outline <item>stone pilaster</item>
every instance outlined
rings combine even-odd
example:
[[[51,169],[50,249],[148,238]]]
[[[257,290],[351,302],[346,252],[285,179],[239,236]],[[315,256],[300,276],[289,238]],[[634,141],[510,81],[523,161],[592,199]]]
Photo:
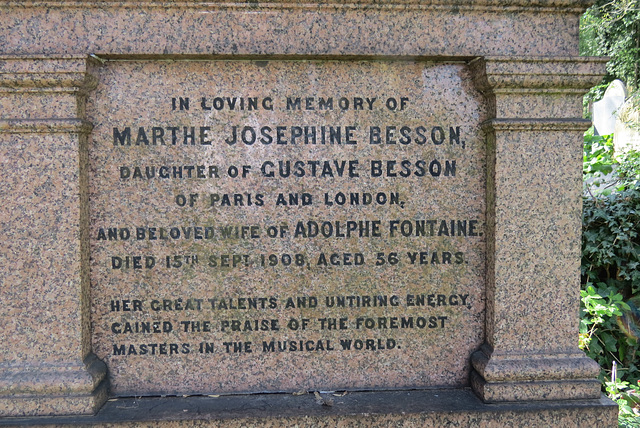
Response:
[[[487,147],[487,225],[486,342],[472,357],[471,383],[475,392],[486,402],[599,398],[600,385],[597,379],[598,365],[578,349],[580,266],[582,135],[590,123],[582,118],[582,94],[600,80],[604,65],[601,60],[578,58],[484,58],[471,62],[476,87],[486,95],[493,118],[484,123]]]
[[[7,196],[0,206],[0,273],[2,310],[0,316],[0,416],[93,414],[107,398],[106,366],[91,353],[89,310],[87,156],[87,138],[92,126],[83,119],[86,93],[96,84],[88,71],[89,61],[83,56],[1,56],[0,61],[0,106],[2,113],[0,124],[0,181]]]

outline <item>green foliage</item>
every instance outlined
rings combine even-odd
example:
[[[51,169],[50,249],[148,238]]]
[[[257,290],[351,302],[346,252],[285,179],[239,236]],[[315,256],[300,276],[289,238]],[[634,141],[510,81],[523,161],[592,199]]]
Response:
[[[622,188],[629,189],[638,189],[640,186],[640,152],[636,151],[632,151],[619,157],[620,163],[615,173],[618,175]]]
[[[620,405],[619,426],[640,426],[640,368],[637,359],[640,343],[640,154],[634,151],[615,155],[611,136],[595,136],[589,131],[585,136],[583,167],[585,189],[583,201],[582,276],[580,336],[579,344],[586,354],[597,361],[601,368],[600,378],[608,395]]]
[[[590,193],[592,188],[598,188],[605,184],[606,177],[613,172],[613,167],[616,163],[613,154],[613,135],[601,136],[593,135],[594,130],[592,126],[586,134],[585,132],[583,154],[583,180],[586,190]]]
[[[595,4],[585,12],[581,20],[581,28],[580,51],[582,55],[601,56],[607,56],[611,58],[607,67],[607,75],[603,83],[590,92],[591,100],[600,99],[608,83],[617,78],[622,80],[631,88],[631,92],[637,90],[640,82],[640,0],[596,0]]]
[[[618,326],[617,319],[623,316],[625,312],[631,309],[629,305],[623,301],[623,297],[614,287],[601,283],[596,286],[587,281],[586,288],[581,291],[581,297],[582,305],[581,310],[580,339],[579,344],[588,356],[596,360],[602,367],[600,378],[603,383],[612,376],[605,368],[622,363],[626,356],[635,356],[638,344],[636,339],[625,335]],[[630,372],[637,377],[640,373],[634,364],[625,374],[625,378]]]
[[[583,151],[583,181],[585,188],[585,193],[589,193],[593,199],[595,193],[600,196],[608,196],[613,191],[622,191],[636,187],[640,184],[640,152],[631,151],[617,155],[614,154],[613,135],[598,136],[593,134],[593,126],[585,133]]]
[[[615,364],[614,362],[614,369],[612,375],[611,381],[605,382],[605,388],[608,396],[617,402],[619,409],[619,427],[628,428],[640,426],[640,387],[636,384],[632,384],[628,382],[619,380],[616,375]]]
[[[583,226],[582,267],[583,283],[603,284],[617,288],[627,299],[640,295],[640,240],[639,236],[640,214],[640,190],[638,184],[638,168],[636,162],[636,169],[628,165],[618,167],[626,176],[615,181],[615,191],[585,198],[583,205]],[[633,157],[637,163],[638,158],[636,153]]]
[[[605,286],[607,284],[600,284],[600,288],[597,292],[592,283],[588,283],[585,289],[581,290],[581,299],[582,303],[581,312],[580,335],[580,347],[586,350],[589,355],[593,358],[598,358],[605,350],[612,354],[617,352],[616,343],[612,343],[612,336],[611,332],[615,330],[615,320],[612,318],[614,315],[621,316],[623,307],[622,296],[614,291]],[[591,343],[597,328],[599,335],[595,336],[596,340]],[[608,291],[608,295],[606,298],[601,295]]]

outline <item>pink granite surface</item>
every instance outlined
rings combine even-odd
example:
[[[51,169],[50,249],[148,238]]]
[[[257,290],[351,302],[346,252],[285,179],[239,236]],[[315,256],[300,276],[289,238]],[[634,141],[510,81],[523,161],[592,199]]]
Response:
[[[411,62],[286,62],[282,61],[176,62],[113,62],[96,68],[99,85],[88,103],[87,114],[95,126],[90,143],[90,181],[93,348],[109,366],[112,392],[119,395],[153,393],[173,394],[386,387],[457,386],[467,385],[469,354],[483,342],[484,212],[484,159],[478,133],[485,109],[464,65]],[[307,163],[304,177],[266,177],[260,172],[264,162],[292,161],[353,162],[356,177],[310,176],[313,172]],[[367,221],[380,223],[379,237],[305,237],[295,232],[298,222],[326,222]],[[134,168],[197,165],[219,167],[219,178],[173,178],[133,179]],[[286,126],[287,144],[226,144],[233,126],[269,127]],[[136,228],[163,228],[169,237],[171,228],[212,227],[212,239],[164,239],[136,239]],[[205,107],[211,107],[215,97],[245,97],[269,98],[274,110],[202,110],[201,98],[206,97]],[[324,195],[341,193],[399,195],[398,204],[326,205]],[[326,306],[333,296],[397,296],[398,306],[337,308]],[[236,305],[239,298],[272,298],[273,308],[212,310],[209,299],[231,299]],[[176,146],[168,133],[165,143],[136,144],[140,126],[152,137],[152,127],[181,126]],[[321,126],[354,126],[351,144],[320,144]],[[405,222],[405,229],[421,220],[436,221],[433,236],[404,236],[389,229],[392,221]],[[315,97],[311,105],[318,109],[318,98],[334,98],[333,110],[302,110],[287,110],[286,97]],[[153,256],[157,265],[149,269],[114,269],[113,257]],[[313,341],[313,350],[264,352],[262,343],[273,341]],[[290,126],[317,126],[318,144],[291,144]],[[363,257],[363,265],[321,266],[320,257],[335,254]],[[205,144],[185,145],[183,127],[210,126]],[[309,193],[314,202],[307,206],[278,206],[278,194]],[[395,144],[370,144],[370,126],[380,126],[385,139],[387,126],[396,126]],[[254,226],[256,238],[224,238],[219,231],[226,226]],[[262,267],[261,255],[288,254],[295,258],[291,266]],[[191,300],[195,307],[183,310],[156,310],[155,300]],[[135,333],[135,323],[171,323],[171,333]],[[166,268],[166,256],[197,256],[197,264],[178,268]],[[111,311],[111,300],[141,300],[140,311]],[[342,350],[340,340],[373,340],[377,349]],[[318,308],[286,308],[288,298],[317,297]],[[101,231],[126,228],[133,236],[128,239],[101,239]],[[141,345],[167,344],[168,355],[141,355]],[[184,332],[183,321],[210,322],[210,332]],[[224,342],[252,342],[252,352],[228,353]],[[376,266],[377,253],[398,253],[399,264]],[[130,145],[114,144],[114,126],[120,134],[128,126],[133,134]],[[172,110],[172,96],[190,97],[190,111]],[[343,329],[322,329],[323,318],[346,318]],[[250,166],[247,178],[229,178],[229,166]],[[412,306],[408,295],[432,295],[432,305]],[[220,267],[222,254],[242,256],[240,266]],[[268,320],[268,331],[246,331],[245,322]],[[384,160],[385,177],[372,177],[370,162]],[[386,108],[387,98],[408,98],[404,110]],[[176,196],[198,194],[194,206],[178,206]],[[445,130],[446,141],[435,145],[430,134],[438,125]],[[411,127],[413,143],[399,144],[401,126]],[[287,328],[290,319],[309,319],[304,331]],[[400,324],[402,316],[416,323],[413,328],[391,328],[392,318]],[[225,194],[241,196],[242,206],[224,206]],[[287,227],[285,237],[269,238],[269,227]],[[427,170],[435,158],[442,163],[442,172],[435,177]],[[375,99],[361,109],[352,109],[355,97]],[[452,221],[467,224],[465,232],[446,232]],[[200,342],[214,343],[214,353],[200,354]],[[223,323],[240,320],[243,331],[231,331]],[[424,125],[428,141],[422,144],[415,128]],[[444,175],[445,162],[456,162],[456,172]],[[422,265],[418,255],[413,264],[407,253],[426,252]],[[114,348],[123,346],[137,355],[118,355]],[[450,132],[460,127],[460,142],[450,141]],[[344,96],[352,107],[342,111],[337,102]],[[395,160],[398,164],[388,175],[385,162]],[[133,323],[134,332],[120,332],[126,322]],[[375,320],[375,329],[364,326],[366,318]],[[211,194],[220,195],[221,200],[211,207]],[[296,266],[295,253],[304,258],[303,266]],[[122,178],[123,166],[131,170],[130,178]],[[402,160],[412,163],[409,169],[399,167]],[[180,350],[172,355],[170,344],[178,345]]]
[[[107,362],[114,394],[173,394],[449,386],[471,386],[485,402],[598,398],[595,364],[577,350],[579,187],[580,96],[602,74],[602,62],[577,59],[578,16],[589,2],[561,0],[515,0],[352,2],[331,1],[320,3],[280,1],[227,3],[198,1],[4,1],[0,3],[0,151],[7,197],[0,212],[3,229],[0,268],[3,304],[0,361],[0,415],[93,413],[105,399],[105,368],[92,352]],[[265,178],[256,174],[264,160],[365,160],[414,160],[419,157],[457,160],[456,177]],[[355,126],[354,145],[313,146],[268,145],[226,146],[220,139],[235,122],[243,126],[333,124]],[[187,227],[225,224],[253,225],[259,237],[247,239],[99,240],[100,228]],[[265,229],[311,220],[345,221],[352,218],[382,220],[380,238],[264,238]],[[392,126],[396,123],[460,128],[465,145],[366,145],[366,126]],[[287,422],[303,424],[449,424],[489,426],[523,422],[519,414],[474,413],[460,417],[416,416],[400,423],[398,413],[368,420],[358,413],[346,419],[293,415]],[[285,96],[402,97],[410,99],[406,110],[392,113],[378,103],[371,111],[287,112],[281,110]],[[248,178],[121,180],[120,166],[161,165],[251,166]],[[477,221],[480,236],[390,237],[387,226],[392,219],[424,220],[432,218]],[[607,426],[613,415],[594,399],[585,409],[566,412],[549,406],[525,419],[529,425],[584,425],[588,419]],[[210,127],[211,145],[135,145],[139,126],[153,139],[153,126],[163,127],[166,142],[172,126]],[[262,340],[308,340],[334,348],[343,339],[369,339],[395,349],[263,352]],[[209,304],[208,298],[272,297],[272,308],[152,310],[153,299]],[[403,205],[340,207],[321,204],[323,192],[397,192]],[[273,97],[275,109],[237,112],[199,110],[200,97]],[[399,295],[398,307],[327,309],[324,296]],[[419,329],[356,329],[357,318],[413,317],[436,326]],[[428,251],[425,265],[374,266],[375,252]],[[205,202],[210,194],[264,194],[264,206],[209,207]],[[320,253],[364,253],[365,266],[311,266]],[[304,254],[303,267],[257,267],[260,254]],[[278,331],[221,331],[223,321],[263,320],[280,325]],[[304,191],[314,195],[314,205],[298,207],[274,207],[274,194]],[[156,256],[153,269],[112,269],[112,257]],[[154,323],[171,323],[171,333],[118,333],[125,323]],[[207,267],[209,255],[252,255],[250,266]],[[166,255],[198,255],[198,265],[160,269]],[[463,253],[463,264],[433,264],[429,255],[453,250]],[[436,307],[407,307],[407,294],[434,294]],[[113,127],[131,127],[133,146],[114,147]],[[319,297],[318,308],[285,308],[287,297]],[[211,321],[211,332],[179,332],[183,321]],[[343,330],[320,330],[318,317],[347,318]],[[226,353],[224,341],[251,342],[252,352]],[[190,111],[171,111],[171,97],[190,97]],[[283,323],[294,317],[310,319],[304,332],[290,330]],[[194,206],[178,207],[175,196],[197,194]],[[136,311],[110,311],[111,300],[128,303]],[[215,344],[211,354],[196,352],[201,341]],[[282,420],[233,420],[238,425]],[[113,355],[115,342],[126,352],[137,355]],[[437,305],[459,301],[465,295],[469,305]]]
[[[474,57],[480,55],[537,55],[562,56],[578,54],[578,18],[587,1],[550,1],[530,2],[509,0],[483,1],[468,2],[419,1],[379,2],[312,2],[284,1],[280,2],[128,1],[87,2],[81,1],[7,1],[0,3],[4,24],[0,29],[0,50],[9,53],[94,53],[100,55],[283,55],[290,56],[345,55]]]

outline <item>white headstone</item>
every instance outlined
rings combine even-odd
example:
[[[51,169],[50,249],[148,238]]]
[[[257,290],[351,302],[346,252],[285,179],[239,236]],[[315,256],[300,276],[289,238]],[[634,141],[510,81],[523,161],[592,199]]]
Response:
[[[626,88],[623,82],[619,80],[614,80],[607,89],[603,98],[599,101],[593,104],[593,121],[596,131],[600,135],[606,135],[614,133],[616,120],[615,113],[622,105],[626,98]]]
[[[632,150],[640,151],[640,108],[638,108],[638,101],[634,101],[632,96],[620,107],[616,118],[614,136],[613,141],[615,154],[618,154]]]

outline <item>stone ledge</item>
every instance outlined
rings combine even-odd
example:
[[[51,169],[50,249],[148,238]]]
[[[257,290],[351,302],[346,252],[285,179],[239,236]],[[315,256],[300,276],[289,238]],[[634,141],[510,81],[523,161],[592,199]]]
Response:
[[[482,123],[481,126],[485,132],[490,131],[514,132],[519,131],[534,131],[567,132],[585,132],[590,126],[592,121],[585,119],[569,119],[539,118],[522,119],[502,118],[500,119],[491,119]]]
[[[87,135],[92,131],[93,125],[89,122],[81,119],[71,118],[55,118],[53,119],[0,119],[0,133],[11,133],[15,134],[36,133],[50,134],[59,133],[63,133]]]
[[[94,416],[15,418],[0,419],[0,426],[54,426],[58,427],[89,426],[204,426],[208,427],[263,426],[335,426],[338,422],[354,426],[387,426],[392,423],[401,423],[405,426],[474,426],[479,427],[509,424],[529,427],[562,426],[599,427],[615,426],[617,415],[617,406],[605,397],[593,400],[575,400],[551,402],[532,402],[500,404],[485,404],[468,389],[449,389],[445,390],[379,391],[373,392],[350,392],[343,396],[322,395],[333,400],[332,406],[318,404],[313,394],[298,395],[284,394],[267,394],[209,397],[198,396],[188,397],[176,397],[120,398],[111,400]]]
[[[555,12],[559,10],[574,13],[582,13],[593,2],[589,0],[432,0],[394,0],[382,2],[371,0],[355,0],[345,1],[341,0],[309,1],[288,0],[234,1],[188,0],[175,1],[153,0],[131,0],[127,1],[113,0],[89,1],[78,0],[54,1],[30,0],[28,1],[5,1],[0,7],[81,7],[88,8],[123,7],[138,8],[142,7],[171,8],[205,8],[210,9],[235,8],[261,9],[274,8],[334,8],[347,9],[363,7],[380,9],[384,8],[425,9],[434,9],[471,10],[476,9],[493,11],[516,10],[527,10]]]

